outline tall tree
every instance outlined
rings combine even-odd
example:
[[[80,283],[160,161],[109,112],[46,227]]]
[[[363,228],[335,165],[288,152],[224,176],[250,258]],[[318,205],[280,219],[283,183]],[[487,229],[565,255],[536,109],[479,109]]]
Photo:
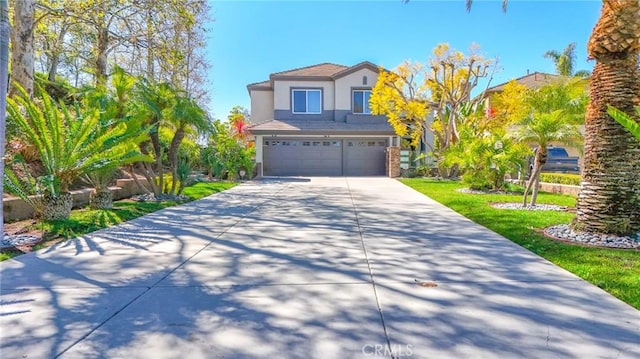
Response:
[[[556,66],[556,70],[557,74],[565,76],[572,76],[574,71],[574,66],[576,57],[575,52],[576,43],[570,43],[561,53],[556,50],[548,50],[543,56],[552,60]]]
[[[171,124],[174,129],[174,133],[170,143],[168,155],[169,159],[170,170],[172,174],[172,183],[169,195],[174,195],[177,188],[178,178],[178,168],[179,160],[178,156],[181,143],[189,132],[197,132],[204,134],[210,131],[211,124],[204,110],[198,106],[196,102],[190,98],[177,95],[169,111],[169,115]]]
[[[545,58],[551,59],[554,63],[556,67],[556,73],[563,76],[574,76],[587,77],[590,73],[585,70],[575,71],[574,73],[576,59],[575,52],[576,43],[570,43],[561,53],[556,50],[548,50],[544,55]]]
[[[634,106],[640,105],[640,71],[638,67],[638,55],[640,51],[640,3],[636,0],[604,0],[600,17],[588,42],[588,55],[597,61],[590,80],[590,102],[588,106],[585,121],[585,154],[582,181],[582,188],[578,198],[575,228],[593,232],[616,233],[632,233],[640,231],[640,143],[607,113],[608,106],[613,106],[630,116],[635,115]]]
[[[34,85],[34,32],[35,0],[20,0],[15,2],[14,7],[14,29],[12,33],[11,63],[12,69],[12,81],[24,89],[29,95],[33,95]],[[14,95],[18,94],[17,87],[11,86],[9,91],[10,95]]]
[[[3,193],[4,187],[4,157],[5,153],[6,103],[8,88],[8,70],[9,56],[10,26],[8,12],[8,0],[0,0],[0,193]],[[0,222],[0,236],[4,236],[4,219]],[[0,197],[0,218],[4,218],[3,213],[3,201]]]
[[[459,123],[464,120],[464,112],[483,101],[484,96],[471,97],[471,93],[481,78],[490,77],[495,62],[486,59],[473,47],[468,55],[451,49],[447,44],[440,44],[434,49],[433,56],[428,64],[412,63],[407,62],[399,66],[392,72],[382,70],[372,91],[371,102],[372,113],[386,115],[398,136],[410,135],[414,146],[418,146],[420,142],[431,146],[431,152],[439,164],[443,160],[442,153],[450,146],[459,142]],[[432,142],[426,138],[429,131],[436,137]]]

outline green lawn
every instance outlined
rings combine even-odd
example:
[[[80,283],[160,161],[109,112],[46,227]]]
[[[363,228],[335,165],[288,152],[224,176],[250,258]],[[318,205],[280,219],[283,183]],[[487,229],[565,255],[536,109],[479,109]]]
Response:
[[[45,241],[35,246],[34,249],[42,248],[61,238],[72,238],[133,219],[161,209],[177,205],[179,203],[174,201],[150,202],[137,202],[124,200],[115,202],[112,210],[91,210],[87,208],[73,210],[69,219],[39,223],[35,226],[44,230]],[[209,195],[223,191],[236,185],[238,183],[224,182],[201,182],[185,188],[183,194],[194,200],[200,199]],[[18,251],[5,251],[0,254],[0,261],[22,254]]]
[[[574,215],[567,212],[502,210],[491,207],[489,202],[519,202],[522,195],[475,195],[456,192],[456,189],[465,187],[460,182],[423,179],[404,179],[400,181],[472,220],[496,232],[603,289],[640,310],[640,251],[594,248],[567,244],[551,240],[540,234],[541,229],[551,225],[570,222]],[[548,203],[574,207],[576,202],[575,197],[545,193],[541,193],[538,198],[538,203]]]

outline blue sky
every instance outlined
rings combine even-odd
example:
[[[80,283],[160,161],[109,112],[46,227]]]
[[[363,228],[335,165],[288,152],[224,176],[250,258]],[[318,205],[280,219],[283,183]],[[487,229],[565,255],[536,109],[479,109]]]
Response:
[[[238,105],[249,108],[250,101],[246,88],[247,84],[267,80],[270,73],[326,62],[353,65],[366,60],[391,70],[405,60],[424,62],[428,60],[434,47],[439,43],[446,42],[456,49],[466,51],[472,42],[478,44],[486,57],[498,58],[500,69],[491,84],[497,84],[526,74],[526,70],[554,73],[553,63],[542,56],[548,49],[563,50],[570,42],[576,42],[577,70],[592,70],[594,63],[587,60],[586,43],[600,12],[601,0],[559,1],[510,0],[507,13],[501,12],[501,1],[475,1],[471,13],[465,11],[464,0],[435,1],[427,0],[413,0],[407,5],[400,0],[316,1],[242,1],[230,0],[226,1],[211,1],[213,22],[207,43],[206,54],[212,65],[209,75],[211,100],[209,107],[216,118],[224,119],[233,106]]]

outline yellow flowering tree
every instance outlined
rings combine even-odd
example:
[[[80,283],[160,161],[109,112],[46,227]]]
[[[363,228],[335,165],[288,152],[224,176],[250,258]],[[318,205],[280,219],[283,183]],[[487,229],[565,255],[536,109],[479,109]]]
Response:
[[[436,46],[430,61],[425,64],[414,62],[404,62],[392,71],[381,70],[376,84],[372,92],[370,103],[373,113],[387,116],[397,135],[410,137],[412,144],[417,147],[421,141],[429,148],[432,156],[441,164],[443,151],[460,140],[458,125],[469,112],[484,100],[484,95],[472,97],[471,93],[481,79],[491,77],[495,64],[494,60],[484,58],[479,52],[477,46],[472,46],[467,54],[451,49],[447,43]],[[433,144],[426,140],[429,132],[434,136]]]

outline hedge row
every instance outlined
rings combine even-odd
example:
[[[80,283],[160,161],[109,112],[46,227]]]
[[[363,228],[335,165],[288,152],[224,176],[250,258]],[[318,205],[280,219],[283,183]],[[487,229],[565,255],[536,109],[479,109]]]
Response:
[[[553,183],[579,186],[581,181],[581,176],[577,174],[550,173],[541,173],[540,178],[541,182]]]

